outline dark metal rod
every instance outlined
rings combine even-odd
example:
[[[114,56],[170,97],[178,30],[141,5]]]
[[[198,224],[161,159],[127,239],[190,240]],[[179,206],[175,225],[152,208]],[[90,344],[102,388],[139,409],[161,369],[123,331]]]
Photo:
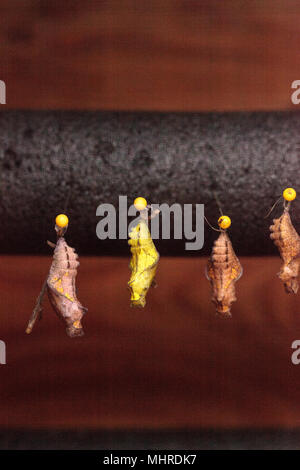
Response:
[[[292,186],[300,192],[300,114],[296,112],[184,114],[175,113],[60,112],[1,111],[0,116],[0,167],[1,253],[21,253],[50,254],[45,240],[54,238],[54,217],[63,210],[69,196],[67,211],[70,221],[67,238],[80,254],[108,255],[129,254],[126,240],[99,241],[96,235],[96,207],[102,203],[111,203],[118,206],[118,195],[127,195],[130,202],[139,194],[152,203],[204,203],[206,216],[214,226],[219,212],[214,196],[216,192],[224,210],[233,219],[230,234],[237,253],[244,255],[257,255],[277,253],[269,239],[268,226],[274,216],[280,214],[280,204],[267,221],[264,217],[285,186]],[[209,253],[215,233],[206,226],[204,248],[198,252],[184,252],[184,241],[164,240],[155,242],[162,255],[200,255]],[[299,203],[297,199],[290,211],[296,227],[300,231]]]

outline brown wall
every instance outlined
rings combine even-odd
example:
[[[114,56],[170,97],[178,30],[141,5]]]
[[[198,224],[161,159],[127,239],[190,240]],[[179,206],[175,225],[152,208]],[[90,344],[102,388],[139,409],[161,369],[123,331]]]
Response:
[[[0,4],[0,78],[7,82],[7,107],[37,109],[42,108],[184,110],[230,110],[285,109],[293,107],[290,99],[292,82],[300,77],[300,36],[299,32],[300,12],[299,1],[289,0],[146,0],[86,0],[2,0]]]
[[[266,427],[300,427],[300,366],[291,364],[292,342],[300,337],[299,296],[286,295],[276,273],[281,262],[276,258],[241,258],[245,273],[237,285],[238,300],[233,306],[233,319],[224,321],[216,319],[210,299],[209,283],[204,276],[205,259],[162,258],[158,270],[158,287],[149,292],[146,309],[134,309],[129,307],[129,293],[126,288],[129,273],[127,258],[82,258],[78,281],[78,297],[89,310],[85,319],[86,337],[77,340],[66,337],[63,326],[55,315],[46,299],[43,319],[29,336],[25,335],[24,330],[40,288],[49,266],[50,258],[14,257],[1,257],[0,283],[1,293],[0,337],[6,341],[8,365],[0,365],[0,392],[1,396],[0,421],[2,427],[51,428],[75,428],[86,427],[109,428],[183,428]]]

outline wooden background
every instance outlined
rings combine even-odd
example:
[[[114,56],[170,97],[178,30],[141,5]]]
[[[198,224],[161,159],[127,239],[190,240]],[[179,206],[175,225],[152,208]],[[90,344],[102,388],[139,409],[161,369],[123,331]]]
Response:
[[[300,368],[291,364],[291,343],[300,337],[299,296],[287,296],[276,276],[280,259],[241,259],[246,272],[238,285],[238,300],[233,307],[233,320],[217,322],[210,300],[209,286],[203,275],[205,259],[161,259],[158,275],[159,287],[149,294],[147,307],[143,310],[130,309],[126,285],[128,278],[128,258],[82,258],[78,282],[79,298],[89,309],[85,322],[86,338],[70,341],[48,303],[42,321],[30,336],[24,335],[25,326],[50,263],[50,258],[1,256],[0,277],[1,305],[0,338],[7,343],[7,365],[0,367],[0,427],[5,428],[84,428],[113,429],[274,427],[289,428],[300,426]],[[7,108],[58,109],[234,110],[285,109],[294,108],[290,100],[292,80],[300,79],[300,2],[291,0],[238,0],[234,1],[168,0],[116,0],[104,1],[2,0],[0,4],[0,77],[7,85]]]
[[[38,109],[72,109],[223,110],[247,109],[252,110],[285,109],[294,107],[291,102],[291,83],[299,77],[300,63],[299,0],[87,0],[1,0],[0,5],[0,78],[7,83],[7,107]]]
[[[292,341],[300,338],[299,296],[287,296],[276,274],[281,261],[275,258],[241,258],[245,273],[237,285],[238,301],[233,305],[231,321],[215,319],[213,306],[210,302],[210,287],[204,275],[205,258],[161,258],[157,277],[158,287],[149,292],[145,309],[134,309],[129,306],[129,294],[127,290],[128,262],[127,258],[81,258],[78,281],[79,300],[89,309],[84,322],[86,336],[81,339],[69,339],[46,298],[44,317],[29,337],[24,331],[34,303],[49,266],[50,258],[16,257],[1,257],[0,283],[1,287],[1,309],[0,324],[1,338],[7,342],[7,365],[0,365],[1,380],[0,385],[1,396],[0,419],[1,427],[42,428],[154,429],[171,428],[232,428],[263,427],[284,428],[300,426],[300,366],[291,364]]]

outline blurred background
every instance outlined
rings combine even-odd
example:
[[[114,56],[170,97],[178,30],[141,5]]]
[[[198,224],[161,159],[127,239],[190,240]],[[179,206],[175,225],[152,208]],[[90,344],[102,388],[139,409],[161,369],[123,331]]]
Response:
[[[7,344],[7,365],[0,365],[0,448],[7,448],[275,448],[299,448],[300,404],[300,368],[291,363],[291,343],[300,337],[300,296],[287,296],[276,275],[280,266],[280,257],[241,257],[245,273],[237,285],[238,300],[233,306],[233,320],[217,321],[210,300],[209,285],[204,276],[205,257],[179,258],[165,257],[160,260],[157,278],[158,288],[148,293],[147,306],[142,310],[130,309],[127,289],[129,257],[112,257],[102,254],[82,257],[78,278],[78,297],[89,310],[85,320],[86,337],[70,341],[46,299],[43,318],[30,337],[24,334],[25,327],[51,262],[50,256],[1,255],[0,284],[1,297],[0,338]],[[8,103],[0,109],[58,110],[173,111],[283,111],[296,109],[291,100],[291,83],[300,78],[300,1],[296,0],[146,0],[60,1],[48,0],[2,0],[0,4],[0,79],[6,82]]]
[[[9,97],[6,107],[37,109],[83,109],[208,111],[215,110],[255,110],[286,109],[292,107],[289,90],[299,71],[299,2],[295,0],[163,0],[90,0],[86,2],[79,0],[2,0],[0,7],[0,27],[1,79],[7,83]]]

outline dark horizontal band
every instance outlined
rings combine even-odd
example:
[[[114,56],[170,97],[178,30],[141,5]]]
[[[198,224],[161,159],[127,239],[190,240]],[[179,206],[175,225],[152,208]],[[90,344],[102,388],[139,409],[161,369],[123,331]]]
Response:
[[[219,214],[213,194],[216,190],[225,213],[233,219],[230,234],[237,252],[246,255],[272,254],[276,252],[269,238],[268,228],[271,218],[264,220],[265,215],[286,186],[299,188],[300,164],[300,112],[182,114],[176,113],[46,112],[6,111],[0,113],[0,166],[1,253],[50,253],[45,241],[56,239],[53,228],[55,216],[64,210],[66,200],[70,190],[67,212],[71,223],[67,234],[69,243],[81,254],[129,254],[126,240],[100,241],[96,236],[96,226],[99,220],[96,214],[96,207],[103,202],[118,205],[118,195],[127,195],[130,203],[140,194],[153,203],[204,203],[208,219],[215,226]],[[200,251],[186,253],[182,240],[168,240],[156,241],[162,255],[208,254],[216,233],[206,226],[204,248]],[[299,213],[299,204],[296,199],[291,212],[296,227],[300,228]],[[276,208],[273,217],[281,212]]]

